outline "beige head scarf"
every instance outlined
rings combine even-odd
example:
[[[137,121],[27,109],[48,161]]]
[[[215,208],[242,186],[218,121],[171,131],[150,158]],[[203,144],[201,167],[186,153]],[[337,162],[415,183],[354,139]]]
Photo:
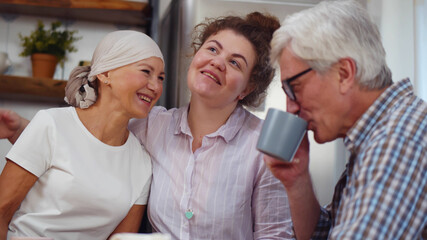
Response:
[[[164,63],[162,54],[157,44],[149,37],[143,33],[130,30],[122,30],[108,33],[96,47],[92,59],[90,68],[81,66],[74,68],[70,75],[65,91],[65,101],[73,106],[81,108],[87,108],[96,102],[97,95],[96,91],[92,86],[96,84],[89,84],[96,80],[96,75],[145,59],[152,57],[160,57]]]

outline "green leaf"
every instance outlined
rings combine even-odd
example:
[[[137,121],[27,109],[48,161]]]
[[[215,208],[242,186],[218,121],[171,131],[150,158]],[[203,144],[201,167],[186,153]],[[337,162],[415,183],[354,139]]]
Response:
[[[46,53],[54,55],[57,57],[61,65],[63,65],[66,58],[66,54],[70,52],[76,52],[77,50],[73,44],[82,38],[76,36],[78,30],[66,30],[68,29],[61,30],[62,24],[59,20],[51,23],[50,29],[46,30],[44,23],[39,19],[37,25],[33,32],[28,36],[23,36],[20,32],[18,35],[21,41],[20,45],[24,48],[23,49],[19,56],[29,56],[35,53]]]

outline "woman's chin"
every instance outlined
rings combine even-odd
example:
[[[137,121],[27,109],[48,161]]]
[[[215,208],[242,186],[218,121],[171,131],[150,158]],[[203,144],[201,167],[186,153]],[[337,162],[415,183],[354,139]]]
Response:
[[[132,118],[138,118],[136,119],[146,118],[148,116],[149,110],[147,111],[142,111],[144,112],[140,111],[133,114]],[[151,111],[151,108],[150,109]]]

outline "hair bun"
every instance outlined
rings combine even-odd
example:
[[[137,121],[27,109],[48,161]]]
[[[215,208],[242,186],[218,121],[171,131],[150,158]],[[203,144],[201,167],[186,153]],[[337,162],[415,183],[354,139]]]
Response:
[[[85,86],[83,85],[89,84],[88,77],[89,74],[91,70],[91,66],[77,66],[71,71],[69,79],[65,88],[65,101],[70,105],[76,107],[80,107],[80,99],[75,98],[82,92],[84,92],[84,87],[83,89],[81,88]]]
[[[275,30],[276,30],[280,27],[280,23],[277,17],[274,16],[267,13],[253,12],[246,15],[246,20],[253,25],[256,26],[266,32],[268,37],[271,37],[267,40],[270,41]]]

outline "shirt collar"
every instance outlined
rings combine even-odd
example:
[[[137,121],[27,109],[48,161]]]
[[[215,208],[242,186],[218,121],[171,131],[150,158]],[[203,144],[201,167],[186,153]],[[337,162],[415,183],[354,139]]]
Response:
[[[348,131],[344,140],[344,143],[347,149],[351,152],[356,152],[362,143],[364,139],[368,136],[372,129],[381,119],[387,112],[391,111],[396,102],[402,97],[409,94],[413,94],[413,88],[410,80],[406,78],[392,85],[386,89],[368,109],[356,122],[352,128]]]
[[[206,136],[213,138],[219,136],[223,138],[227,143],[233,139],[237,134],[242,127],[246,118],[248,117],[249,113],[239,104],[233,111],[225,124],[221,126],[218,130]],[[173,115],[173,120],[175,124],[174,130],[174,134],[184,134],[192,136],[190,127],[189,127],[187,119],[188,119],[188,113],[189,105],[185,106],[187,107],[182,107],[177,110]]]

